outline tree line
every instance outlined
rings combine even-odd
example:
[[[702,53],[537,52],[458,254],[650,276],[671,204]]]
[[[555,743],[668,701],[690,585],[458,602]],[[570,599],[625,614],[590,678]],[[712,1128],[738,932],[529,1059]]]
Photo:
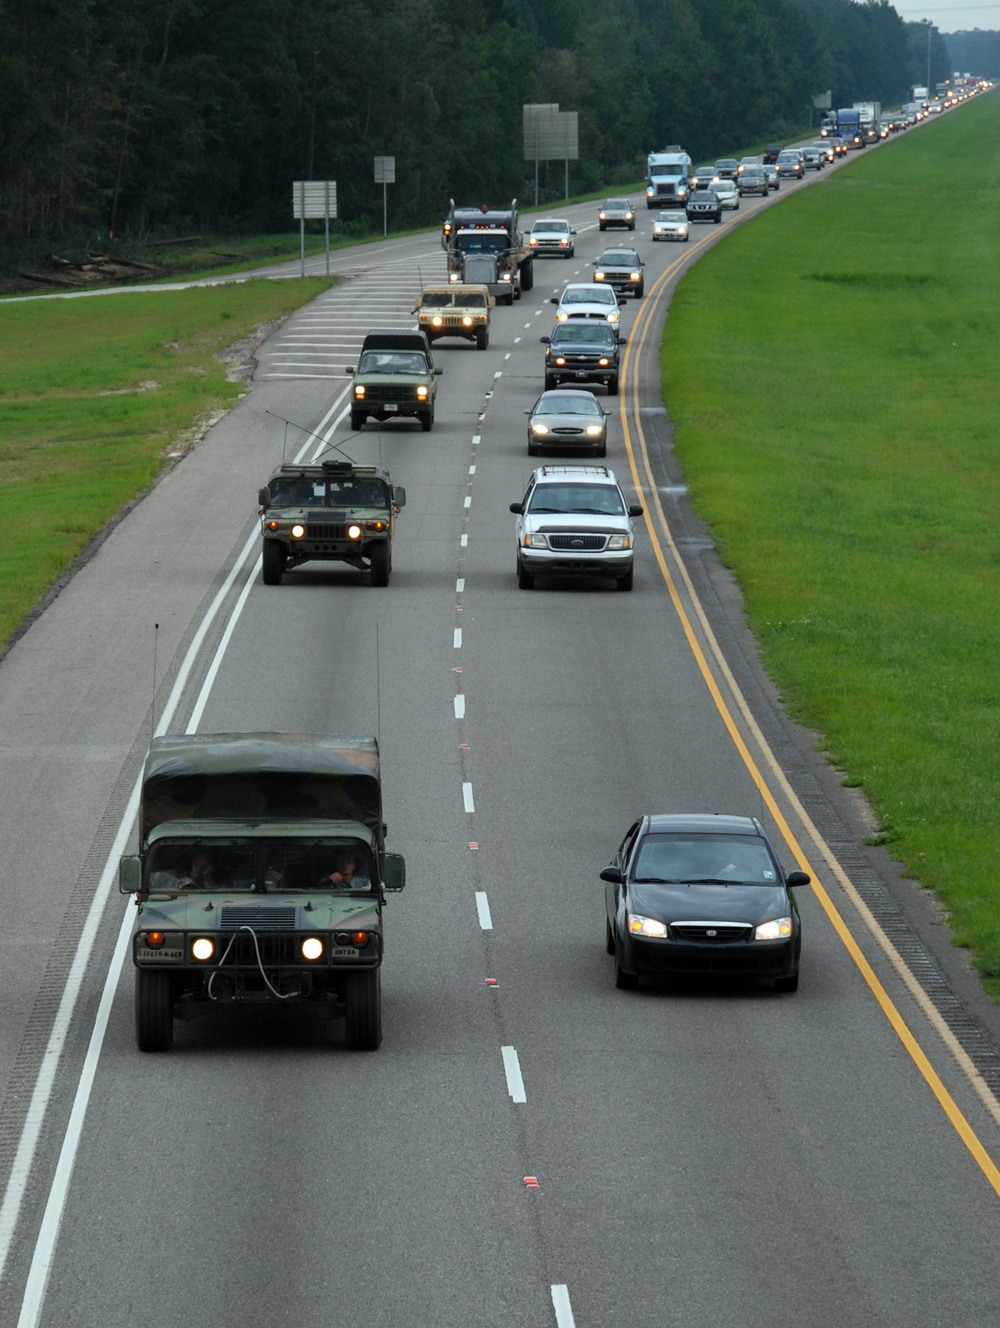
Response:
[[[834,105],[858,99],[900,100],[926,76],[927,25],[906,24],[884,0],[617,0],[613,6],[581,5],[578,0],[392,0],[210,0],[0,0],[0,265],[8,268],[50,248],[198,230],[213,233],[290,230],[292,183],[298,179],[336,179],[341,229],[369,232],[381,221],[381,189],[373,180],[373,157],[395,156],[397,184],[390,186],[391,220],[396,227],[434,223],[445,213],[449,196],[468,202],[527,194],[535,172],[522,153],[522,102],[553,102],[580,115],[580,160],[572,164],[571,186],[576,193],[639,177],[646,152],[676,141],[697,158],[732,150],[807,123],[814,94],[831,89]],[[942,38],[932,29],[932,81],[946,76],[948,57]]]

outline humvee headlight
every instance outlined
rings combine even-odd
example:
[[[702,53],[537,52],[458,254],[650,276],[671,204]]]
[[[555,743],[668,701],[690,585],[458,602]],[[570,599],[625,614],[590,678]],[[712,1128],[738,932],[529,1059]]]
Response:
[[[463,326],[469,327],[473,325],[473,320],[471,316],[465,315],[462,320]]]
[[[366,390],[364,384],[359,384],[354,386],[354,395],[355,399],[364,399]]]
[[[388,528],[388,523],[382,520],[376,520],[368,523],[368,529],[371,531],[380,533],[386,531]]]
[[[432,326],[438,327],[443,325],[443,319],[440,315],[436,315],[431,318],[431,322]]]
[[[360,538],[362,533],[362,529],[360,525],[353,523],[347,527],[347,536],[353,540],[356,540]]]
[[[215,943],[211,938],[205,937],[196,937],[191,944],[191,953],[193,958],[201,962],[205,962],[211,960],[215,953]]]
[[[417,396],[419,400],[426,400],[428,396],[429,390],[426,385],[421,385],[417,387]]]
[[[299,523],[295,523],[291,528],[290,532],[293,538],[300,539],[304,537],[305,533],[305,526]]]
[[[303,958],[308,961],[314,961],[320,959],[324,952],[324,942],[318,937],[306,937],[301,944],[301,953]]]
[[[147,948],[156,950],[162,948],[165,943],[165,937],[162,932],[154,930],[145,934],[144,941]]]

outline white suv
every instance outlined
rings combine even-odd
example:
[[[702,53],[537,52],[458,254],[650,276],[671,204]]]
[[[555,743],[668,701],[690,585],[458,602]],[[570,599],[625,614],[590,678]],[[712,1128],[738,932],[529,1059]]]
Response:
[[[509,506],[516,515],[517,573],[520,589],[532,589],[537,575],[588,575],[614,578],[620,591],[632,591],[634,538],[632,518],[644,515],[642,506],[628,503],[613,471],[603,466],[551,466],[534,469],[522,501]]]

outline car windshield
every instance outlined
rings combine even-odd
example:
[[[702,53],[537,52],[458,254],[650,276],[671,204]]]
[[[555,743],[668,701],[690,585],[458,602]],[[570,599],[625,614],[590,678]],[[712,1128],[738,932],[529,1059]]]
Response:
[[[533,410],[533,415],[564,414],[574,414],[599,416],[603,413],[595,398],[588,393],[547,394],[540,398]]]
[[[613,290],[604,288],[587,286],[575,289],[567,289],[563,294],[561,302],[563,305],[574,304],[590,304],[597,303],[611,305],[615,305],[617,301]]]
[[[630,210],[630,204],[627,199],[608,199],[605,205],[605,210]]]
[[[551,339],[551,344],[568,345],[588,345],[613,350],[615,346],[614,332],[604,319],[599,322],[589,322],[581,321],[559,324],[555,330]]]
[[[211,892],[228,894],[345,889],[372,890],[372,865],[369,847],[360,841],[337,839],[278,840],[233,838],[220,840],[174,839],[157,842],[148,854],[146,886],[153,893]]]
[[[724,159],[716,162],[716,168],[720,170],[724,169],[729,170],[737,168],[738,164],[735,159]]]
[[[565,482],[536,485],[528,510],[535,515],[542,513],[566,514],[625,515],[625,508],[620,491],[613,485],[588,484]]]
[[[532,228],[532,233],[553,233],[568,234],[570,230],[569,223],[564,221],[536,221]]]
[[[632,868],[632,879],[637,883],[700,883],[773,885],[779,880],[774,862],[764,842],[749,836],[697,835],[663,835],[649,834],[642,840]]]
[[[637,254],[633,251],[624,250],[620,251],[606,251],[599,260],[599,266],[603,267],[610,266],[636,266],[639,260]]]
[[[428,373],[426,358],[418,352],[376,352],[372,351],[364,354],[361,358],[359,369],[360,374],[381,373],[387,374],[406,373]]]
[[[667,212],[663,212],[654,219],[654,224],[672,223],[676,221],[682,221],[683,217],[681,213]]]

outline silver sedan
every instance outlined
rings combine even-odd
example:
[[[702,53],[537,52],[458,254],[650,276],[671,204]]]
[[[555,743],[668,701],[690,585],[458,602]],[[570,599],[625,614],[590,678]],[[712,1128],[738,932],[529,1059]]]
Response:
[[[592,393],[586,390],[559,388],[544,391],[529,412],[527,436],[529,455],[535,455],[544,450],[588,451],[599,457],[606,456],[607,438],[607,415]]]

